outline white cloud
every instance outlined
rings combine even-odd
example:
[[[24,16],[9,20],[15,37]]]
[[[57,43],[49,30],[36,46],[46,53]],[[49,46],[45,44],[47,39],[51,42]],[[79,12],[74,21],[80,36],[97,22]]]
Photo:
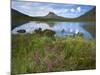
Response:
[[[89,12],[90,8],[93,8],[91,7],[86,8],[88,7],[86,6],[78,6],[77,8],[77,5],[61,5],[61,6],[57,4],[48,4],[50,3],[46,4],[34,2],[20,2],[12,1],[12,8],[16,10],[29,16],[45,16],[50,12],[54,12],[56,15],[68,18],[73,18],[80,17],[78,16],[85,14],[88,10]]]
[[[21,12],[30,16],[44,16],[48,14],[50,10],[48,7],[49,6],[37,6],[40,4],[38,3],[33,4],[30,2],[27,3],[27,2],[22,3],[24,2],[12,2],[12,8],[17,10]]]
[[[81,7],[77,7],[77,11],[80,12],[81,12]]]
[[[75,12],[75,9],[73,8],[70,9],[71,12]]]

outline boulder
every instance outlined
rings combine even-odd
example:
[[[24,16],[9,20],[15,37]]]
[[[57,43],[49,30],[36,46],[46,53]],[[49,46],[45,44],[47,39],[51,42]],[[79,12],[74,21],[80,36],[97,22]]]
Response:
[[[19,33],[26,33],[26,30],[22,29],[17,31]]]
[[[37,28],[39,29],[35,29],[34,32],[37,34],[41,34],[42,32],[42,28]]]
[[[56,32],[52,30],[49,29],[45,29],[43,32],[44,35],[50,36],[54,36],[54,35]]]

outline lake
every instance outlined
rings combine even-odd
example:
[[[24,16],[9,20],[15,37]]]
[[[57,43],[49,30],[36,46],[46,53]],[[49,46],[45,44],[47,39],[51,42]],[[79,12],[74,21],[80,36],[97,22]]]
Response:
[[[25,34],[30,33],[30,34],[35,32],[33,31],[40,28],[43,30],[48,29],[49,29],[56,32],[55,36],[64,37],[70,35],[77,34],[78,33],[82,33],[84,37],[84,38],[89,39],[95,39],[96,37],[95,33],[96,35],[95,31],[96,33],[96,27],[95,22],[55,22],[47,21],[49,22],[35,21],[30,21],[27,23],[23,24],[16,27],[12,30],[12,34],[18,34],[20,33],[16,31],[21,30],[26,30]]]

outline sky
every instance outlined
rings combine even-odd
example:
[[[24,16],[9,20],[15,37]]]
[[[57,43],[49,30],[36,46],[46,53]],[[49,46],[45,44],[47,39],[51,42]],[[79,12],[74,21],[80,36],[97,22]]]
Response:
[[[32,17],[45,16],[49,14],[49,12],[52,12],[59,16],[67,18],[75,18],[80,17],[80,16],[85,14],[87,12],[94,8],[94,6],[86,5],[81,5],[69,4],[65,4],[53,3],[39,2],[34,2],[28,1],[30,2],[26,1],[12,1],[12,8],[22,13]]]

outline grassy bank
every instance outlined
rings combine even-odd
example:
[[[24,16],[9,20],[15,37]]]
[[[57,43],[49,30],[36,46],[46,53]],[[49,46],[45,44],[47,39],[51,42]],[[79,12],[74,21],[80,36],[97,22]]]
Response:
[[[30,73],[45,72],[62,71],[79,70],[95,69],[96,65],[95,66],[96,61],[95,57],[97,56],[95,55],[96,49],[95,40],[86,40],[81,37],[73,37],[59,38],[43,36],[29,34],[27,35],[12,35],[12,65],[11,63],[12,70],[12,74],[25,73]]]

